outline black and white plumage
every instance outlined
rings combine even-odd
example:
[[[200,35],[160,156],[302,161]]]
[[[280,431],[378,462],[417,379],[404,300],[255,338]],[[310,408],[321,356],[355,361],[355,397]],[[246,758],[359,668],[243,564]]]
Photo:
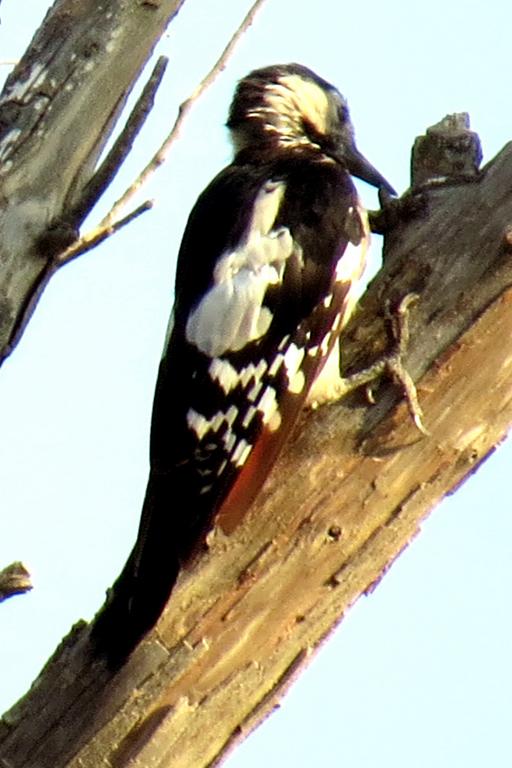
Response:
[[[204,190],[191,213],[182,241],[177,267],[174,309],[156,388],[151,431],[151,469],[138,538],[133,551],[92,631],[113,655],[127,653],[157,619],[169,595],[180,568],[193,556],[216,519],[228,532],[242,518],[263,483],[329,355],[333,350],[354,305],[354,289],[363,271],[369,237],[366,213],[362,209],[350,174],[393,192],[390,186],[356,149],[346,102],[337,90],[305,67],[294,64],[256,69],[238,84],[228,119],[236,151],[234,160]]]

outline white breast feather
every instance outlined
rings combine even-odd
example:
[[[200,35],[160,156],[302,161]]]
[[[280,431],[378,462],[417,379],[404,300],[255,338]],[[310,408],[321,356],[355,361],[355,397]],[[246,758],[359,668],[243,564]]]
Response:
[[[363,208],[358,205],[358,210],[364,230],[363,238],[359,244],[347,243],[346,248],[338,262],[335,274],[335,280],[348,288],[343,305],[335,317],[331,327],[321,343],[322,353],[325,354],[335,338],[335,342],[327,359],[324,363],[308,394],[306,403],[313,408],[324,403],[338,400],[345,392],[344,380],[340,377],[340,351],[337,337],[349,320],[362,289],[360,281],[366,265],[366,257],[370,242],[370,233],[367,214]],[[327,309],[331,302],[324,303]],[[309,350],[316,353],[317,348]]]
[[[186,339],[209,356],[216,357],[230,351],[237,351],[266,333],[272,321],[272,314],[267,307],[262,306],[268,286],[281,282],[287,261],[296,247],[288,229],[284,227],[273,229],[285,189],[284,182],[266,182],[255,199],[253,213],[246,235],[238,248],[223,255],[219,260],[214,271],[214,284],[196,306],[189,316],[186,328]]]
[[[338,262],[336,268],[335,277],[336,281],[345,284],[349,286],[342,313],[341,328],[345,326],[350,318],[356,303],[363,289],[361,282],[362,276],[366,267],[367,255],[370,243],[370,231],[367,212],[362,206],[358,206],[357,208],[363,227],[363,237],[360,243],[356,244],[348,242],[345,250]]]

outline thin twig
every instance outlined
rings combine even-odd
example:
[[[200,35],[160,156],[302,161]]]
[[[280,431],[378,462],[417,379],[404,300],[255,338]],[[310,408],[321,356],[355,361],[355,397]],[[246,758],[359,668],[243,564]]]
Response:
[[[251,26],[258,11],[263,4],[265,0],[255,0],[250,10],[232,37],[219,58],[205,78],[201,81],[189,97],[180,105],[177,118],[172,129],[154,156],[131,185],[126,190],[120,198],[115,202],[110,211],[101,222],[99,226],[108,226],[115,221],[121,210],[155,171],[165,160],[172,145],[178,138],[184,121],[194,104],[225,68],[228,61],[240,39],[247,30]]]
[[[406,354],[409,340],[409,314],[410,308],[418,299],[418,295],[414,293],[408,293],[400,302],[395,311],[387,310],[389,325],[390,339],[393,346],[392,351],[383,356],[367,368],[340,379],[336,388],[336,396],[340,398],[365,385],[368,402],[375,404],[372,386],[381,375],[388,375],[401,387],[412,419],[419,432],[425,436],[429,436],[429,432],[424,425],[422,409],[419,403],[416,387],[403,362]]]
[[[150,77],[129,116],[123,128],[106,157],[85,188],[79,201],[69,216],[73,222],[80,222],[84,219],[113,180],[132,148],[135,139],[142,128],[153,107],[156,93],[160,85],[168,63],[167,57],[161,56],[157,61]]]
[[[77,240],[63,252],[59,254],[56,260],[55,268],[59,268],[94,248],[128,224],[136,218],[153,207],[154,202],[151,200],[147,200],[122,218],[106,226],[101,224],[84,235]]]
[[[120,220],[108,226],[99,226],[77,239],[67,248],[51,258],[35,282],[31,292],[9,341],[0,354],[0,367],[3,362],[12,352],[17,345],[43,293],[51,278],[61,267],[94,248],[121,229],[140,215],[153,207],[153,201],[147,200]]]
[[[1,602],[17,594],[21,594],[31,590],[33,586],[31,582],[30,574],[21,562],[14,562],[0,571],[0,602]]]

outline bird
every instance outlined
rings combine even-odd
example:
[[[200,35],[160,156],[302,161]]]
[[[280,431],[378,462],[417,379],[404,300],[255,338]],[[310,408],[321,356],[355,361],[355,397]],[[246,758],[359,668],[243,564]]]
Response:
[[[368,218],[351,177],[356,177],[392,195],[395,190],[357,148],[347,102],[337,89],[304,65],[294,63],[257,68],[238,82],[227,119],[235,156],[200,195],[189,216],[178,255],[173,308],[157,380],[151,424],[150,472],[137,539],[131,554],[91,629],[97,645],[112,659],[124,659],[158,620],[179,574],[204,547],[207,534],[217,524],[230,533],[246,515],[306,402],[327,400],[340,375],[336,358],[339,336],[353,311],[370,238]]]

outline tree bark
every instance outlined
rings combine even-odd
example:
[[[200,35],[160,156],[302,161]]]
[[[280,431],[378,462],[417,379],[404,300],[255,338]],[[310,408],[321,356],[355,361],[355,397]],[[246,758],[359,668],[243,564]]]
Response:
[[[77,235],[78,228],[94,203],[88,194],[97,162],[130,92],[166,26],[182,5],[183,0],[159,0],[155,2],[126,2],[115,0],[98,3],[94,0],[56,0],[26,53],[9,77],[0,99],[0,363],[9,354],[18,341],[49,275],[55,270],[55,258]]]
[[[372,407],[359,392],[334,405],[305,414],[256,503],[239,527],[227,534],[219,524],[209,537],[207,550],[184,572],[158,625],[119,672],[113,672],[91,655],[86,624],[78,624],[57,650],[27,695],[0,722],[0,765],[11,768],[200,767],[215,764],[272,710],[293,678],[358,597],[374,587],[434,506],[474,471],[505,435],[512,421],[512,145],[508,145],[482,173],[466,175],[453,184],[430,183],[423,189],[424,205],[409,221],[400,220],[386,236],[383,268],[369,288],[342,342],[347,369],[360,369],[387,349],[384,308],[412,291],[420,295],[411,317],[411,341],[407,365],[417,382],[429,437],[419,435],[395,386],[384,382]],[[10,350],[56,249],[40,248],[49,227],[60,221],[78,227],[80,203],[114,120],[156,37],[180,4],[175,2],[110,3],[111,18],[93,2],[57,1],[27,54],[8,83],[0,107],[0,155],[4,161],[0,233],[0,341],[5,356]],[[15,127],[27,132],[22,144]]]

